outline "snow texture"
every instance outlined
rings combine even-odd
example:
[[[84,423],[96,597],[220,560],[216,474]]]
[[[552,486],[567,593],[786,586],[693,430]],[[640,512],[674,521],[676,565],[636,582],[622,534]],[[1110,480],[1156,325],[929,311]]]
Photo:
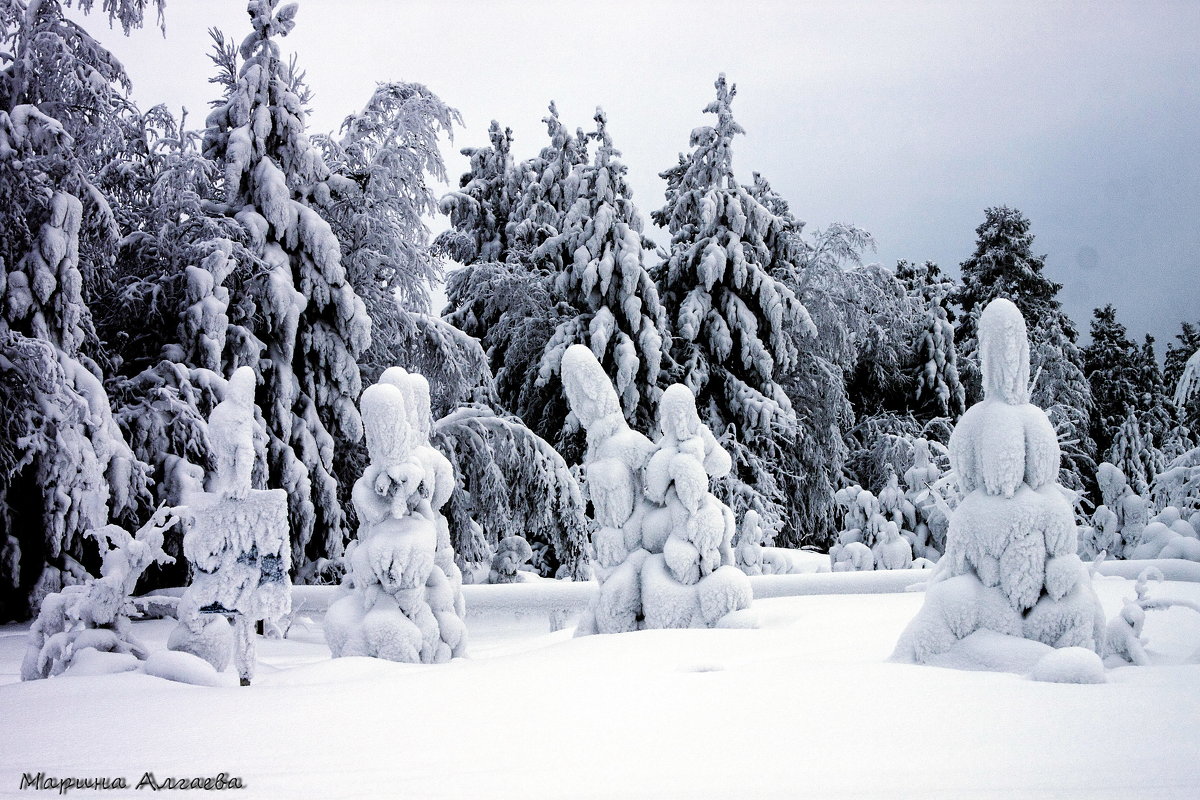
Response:
[[[644,628],[714,627],[726,614],[749,607],[752,594],[746,575],[736,568],[732,542],[734,523],[732,512],[709,492],[709,480],[730,473],[732,461],[697,415],[695,394],[679,383],[664,390],[659,407],[660,438],[654,443],[627,426],[617,394],[591,349],[577,344],[566,350],[562,363],[563,384],[573,412],[587,431],[586,486],[598,528],[595,537],[595,570],[600,589],[577,629],[577,634],[624,632]]]
[[[326,617],[325,637],[333,656],[367,656],[414,663],[442,663],[465,653],[466,641],[461,571],[455,564],[447,522],[440,512],[453,491],[456,482],[450,462],[428,443],[432,425],[429,385],[423,376],[395,367],[385,370],[379,382],[363,392],[360,404],[371,462],[354,485],[352,496],[359,519],[358,539],[347,548],[348,571],[342,585],[344,595],[330,607]]]
[[[1060,449],[1045,412],[1029,403],[1029,349],[1024,320],[1013,302],[999,298],[988,305],[978,321],[985,397],[965,414],[950,437],[950,459],[964,497],[950,517],[946,551],[927,590],[925,604],[898,641],[893,659],[928,663],[979,629],[1032,640],[1054,647],[1082,647],[1097,653],[1103,647],[1105,622],[1088,573],[1078,556],[1077,534],[1072,508],[1058,484]]]

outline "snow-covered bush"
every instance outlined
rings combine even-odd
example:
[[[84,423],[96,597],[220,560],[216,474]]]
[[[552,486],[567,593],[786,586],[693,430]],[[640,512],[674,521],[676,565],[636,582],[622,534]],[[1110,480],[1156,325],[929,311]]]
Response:
[[[647,628],[714,626],[729,613],[749,607],[751,593],[747,577],[733,565],[733,513],[709,492],[709,479],[728,473],[732,461],[698,417],[692,392],[680,384],[666,389],[659,407],[660,440],[653,443],[627,425],[617,395],[599,362],[588,348],[577,344],[567,349],[562,364],[564,387],[573,412],[587,432],[588,446],[585,467],[585,486],[598,528],[594,537],[596,574],[601,587],[577,628],[577,634],[621,632]]]
[[[1109,622],[1106,633],[1104,654],[1108,663],[1116,665],[1130,664],[1144,666],[1151,663],[1146,650],[1147,641],[1143,633],[1147,610],[1165,610],[1173,606],[1187,607],[1200,613],[1200,604],[1185,599],[1149,597],[1150,582],[1162,583],[1163,573],[1155,567],[1149,567],[1140,573],[1135,586],[1136,599],[1125,598],[1121,613]]]
[[[31,626],[21,673],[22,680],[34,680],[58,675],[70,668],[75,659],[89,649],[100,652],[130,655],[142,661],[149,655],[147,649],[133,637],[129,615],[134,611],[131,597],[139,579],[149,565],[172,560],[163,550],[164,534],[178,522],[178,510],[161,506],[151,519],[133,535],[116,525],[108,525],[90,532],[104,553],[100,577],[79,585],[69,586],[44,598],[38,617]]]
[[[765,539],[765,533],[762,527],[760,514],[753,509],[748,509],[744,514],[735,551],[737,566],[747,575],[764,575],[763,546]]]
[[[1136,493],[1127,481],[1125,473],[1118,467],[1108,462],[1102,462],[1097,469],[1096,481],[1100,490],[1102,503],[1093,512],[1090,527],[1081,530],[1080,555],[1086,557],[1094,557],[1102,550],[1107,552],[1110,558],[1132,558],[1130,554],[1140,543],[1151,515],[1151,504],[1148,498]]]
[[[913,563],[913,553],[911,544],[907,539],[901,536],[898,525],[894,522],[889,520],[883,524],[872,550],[876,569],[909,569]]]
[[[904,483],[907,488],[906,497],[914,511],[915,519],[911,540],[914,556],[937,562],[945,545],[945,537],[949,523],[940,491],[945,475],[933,455],[932,450],[935,444],[922,437],[914,440],[914,454],[912,466],[904,472]],[[945,453],[944,447],[937,443],[940,452]]]
[[[496,584],[521,582],[520,573],[523,567],[529,563],[533,556],[533,551],[528,542],[522,536],[511,536],[503,539],[499,542],[496,552],[492,560],[489,575],[489,583]]]
[[[1184,519],[1181,510],[1169,505],[1152,518],[1149,523],[1142,529],[1138,538],[1128,543],[1126,553],[1127,558],[1140,559],[1176,558],[1196,561],[1200,561],[1200,537],[1195,526],[1200,520],[1194,513],[1190,519]]]
[[[360,403],[371,462],[354,486],[352,496],[359,519],[358,537],[346,551],[348,569],[342,584],[343,596],[331,605],[325,619],[325,636],[333,656],[369,656],[414,663],[441,663],[463,654],[466,646],[465,609],[461,592],[462,576],[455,562],[447,524],[440,511],[455,489],[455,478],[449,461],[428,443],[432,425],[428,383],[421,375],[389,367],[378,382],[364,391]]]
[[[979,318],[979,342],[984,399],[968,410],[956,427],[950,441],[951,464],[964,497],[951,516],[945,554],[931,580],[922,609],[901,635],[893,658],[924,663],[951,649],[958,641],[980,629],[1032,640],[1054,647],[1082,646],[1097,652],[1103,645],[1105,620],[1087,570],[1077,554],[1077,535],[1073,512],[1064,490],[1057,484],[1061,455],[1057,438],[1045,412],[1030,403],[1029,342],[1022,313],[1008,300],[992,300]]]

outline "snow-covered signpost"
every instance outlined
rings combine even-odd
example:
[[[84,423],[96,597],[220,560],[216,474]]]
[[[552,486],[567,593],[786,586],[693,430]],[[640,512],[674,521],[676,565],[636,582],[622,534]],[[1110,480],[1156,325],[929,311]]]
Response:
[[[232,619],[235,633],[234,656],[241,684],[249,686],[254,670],[254,627],[256,620],[281,618],[291,610],[289,526],[287,516],[287,496],[285,490],[252,490],[251,476],[254,459],[254,395],[256,376],[250,367],[242,366],[229,379],[224,399],[214,408],[209,420],[209,437],[218,461],[205,492],[187,498],[193,520],[184,540],[184,553],[192,567],[192,581],[179,604],[180,625],[170,637],[169,648],[199,655],[220,671],[227,665],[229,649],[229,630],[223,619]]]
[[[601,588],[578,626],[577,634],[626,632],[643,628],[710,627],[731,622],[729,614],[749,607],[752,595],[748,579],[735,565],[731,541],[734,528],[733,513],[709,492],[709,479],[729,473],[732,461],[697,415],[693,392],[679,384],[666,389],[659,405],[661,439],[654,443],[627,425],[615,390],[592,351],[579,344],[567,349],[562,362],[563,384],[573,412],[587,431],[586,488],[599,529],[595,532],[595,570]]]
[[[325,636],[333,656],[369,656],[414,663],[440,663],[465,653],[466,639],[461,583],[445,520],[439,511],[455,487],[451,463],[427,441],[432,426],[428,384],[422,376],[393,367],[382,374],[380,381],[363,392],[360,404],[371,462],[353,487],[352,497],[359,519],[358,539],[347,548],[347,575],[342,587],[349,592],[330,607],[325,619]]]
[[[1077,554],[1077,532],[1071,504],[1057,483],[1061,454],[1056,434],[1044,411],[1030,403],[1029,346],[1024,318],[1012,302],[1000,298],[989,303],[979,321],[979,337],[985,399],[968,410],[956,427],[949,444],[951,464],[964,497],[951,516],[945,553],[928,589],[924,606],[902,635],[894,658],[926,663],[952,648],[961,639],[983,630],[1059,648],[1075,647],[1097,652],[1103,645],[1105,622],[1087,570]]]

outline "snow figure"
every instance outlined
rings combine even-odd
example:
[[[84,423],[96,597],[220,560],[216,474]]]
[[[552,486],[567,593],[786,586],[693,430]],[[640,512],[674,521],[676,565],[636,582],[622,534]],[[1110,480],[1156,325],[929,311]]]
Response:
[[[831,570],[835,572],[856,571],[870,571],[874,569],[875,558],[872,550],[859,540],[850,540],[850,535],[857,533],[857,528],[850,531],[844,531],[842,535],[846,540],[839,539],[839,545],[831,550]]]
[[[489,576],[489,583],[495,584],[508,583],[522,582],[521,572],[523,565],[527,565],[533,555],[533,550],[527,541],[521,536],[509,536],[499,541],[496,553],[492,561]]]
[[[249,685],[254,669],[254,623],[259,620],[278,620],[291,610],[291,557],[286,490],[252,490],[251,476],[255,455],[253,442],[256,376],[251,366],[239,367],[228,381],[224,399],[212,410],[207,427],[217,462],[209,477],[207,490],[187,497],[192,519],[184,541],[184,553],[192,569],[192,582],[179,603],[179,624],[169,637],[168,648],[200,656],[219,671],[226,667],[232,649],[242,685]],[[230,633],[226,618],[232,618],[234,643],[229,642]]]
[[[112,524],[89,533],[105,551],[101,567],[101,577],[83,584],[65,587],[62,592],[50,594],[43,600],[38,617],[31,626],[21,673],[22,681],[46,678],[63,673],[84,650],[93,650],[88,656],[93,667],[99,661],[107,660],[115,672],[133,669],[139,660],[145,660],[149,653],[132,635],[128,615],[132,609],[131,596],[142,573],[153,563],[168,563],[174,560],[162,550],[165,532],[178,523],[177,510],[163,506],[134,536]]]
[[[913,562],[913,555],[912,548],[908,540],[900,535],[899,526],[893,521],[888,521],[883,524],[875,545],[871,548],[874,560],[875,569],[907,569],[911,567]]]
[[[738,567],[747,575],[760,575],[765,574],[765,567],[763,555],[763,545],[766,534],[762,527],[760,515],[756,510],[750,509],[745,512],[735,553]]]
[[[996,298],[979,317],[979,336],[984,398],[961,418],[949,442],[951,464],[964,497],[951,516],[946,552],[932,578],[923,608],[902,634],[893,658],[926,663],[980,629],[1035,641],[1053,648],[1082,647],[1096,652],[1104,642],[1105,621],[1088,572],[1077,554],[1077,533],[1071,505],[1057,483],[1061,457],[1057,437],[1045,413],[1029,402],[1029,346],[1024,319],[1012,301]]]
[[[371,462],[353,487],[352,497],[359,520],[358,538],[346,550],[347,574],[342,586],[345,595],[332,604],[325,618],[325,637],[333,656],[369,656],[413,663],[442,663],[464,653],[466,643],[461,581],[441,509],[453,491],[455,480],[449,462],[427,442],[432,425],[428,384],[422,376],[394,368],[385,371],[380,381],[363,392],[360,405]]]
[[[750,604],[751,592],[747,577],[735,567],[731,543],[734,526],[733,513],[709,492],[709,480],[729,473],[732,461],[697,415],[694,393],[679,384],[664,391],[659,410],[661,438],[655,443],[629,428],[610,380],[589,348],[575,344],[563,354],[563,383],[573,412],[587,432],[586,483],[598,528],[594,538],[596,575],[602,586],[580,623],[576,635],[630,631],[642,628],[709,627]]]

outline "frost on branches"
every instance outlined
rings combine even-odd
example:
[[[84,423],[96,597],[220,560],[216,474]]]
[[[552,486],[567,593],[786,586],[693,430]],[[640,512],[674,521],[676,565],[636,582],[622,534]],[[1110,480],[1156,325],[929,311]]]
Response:
[[[129,615],[132,610],[131,597],[141,575],[151,564],[168,562],[172,560],[163,550],[164,533],[178,522],[174,509],[163,507],[134,535],[114,524],[89,532],[104,551],[100,578],[67,587],[46,597],[28,635],[26,655],[22,665],[21,680],[33,680],[55,676],[67,670],[88,650],[89,668],[119,671],[134,669],[138,661],[147,659],[148,650],[133,637]]]
[[[951,516],[946,551],[928,589],[924,606],[902,635],[895,651],[895,659],[928,663],[955,647],[957,641],[983,631],[1036,641],[1052,648],[1082,647],[1096,652],[1103,645],[1105,620],[1087,570],[1077,554],[1077,533],[1071,506],[1057,482],[1061,456],[1057,438],[1044,412],[1030,403],[1029,345],[1024,319],[1014,303],[1000,298],[989,303],[978,321],[984,400],[967,410],[950,439],[950,459],[964,497]],[[973,642],[989,641],[989,633]]]
[[[353,487],[352,497],[359,519],[358,539],[347,549],[348,570],[342,585],[344,595],[331,606],[325,618],[325,636],[333,656],[368,656],[413,663],[442,663],[465,653],[466,635],[460,571],[455,564],[447,524],[440,511],[454,490],[455,480],[450,462],[428,443],[432,425],[428,382],[421,376],[390,367],[378,383],[365,390],[360,403],[371,462]]]
[[[591,350],[581,344],[568,348],[562,360],[564,387],[573,412],[587,432],[586,487],[596,521],[594,569],[601,587],[577,628],[577,635],[624,632],[645,628],[709,627],[733,623],[732,613],[750,607],[751,591],[747,577],[735,566],[731,542],[734,529],[733,513],[709,492],[710,479],[728,474],[733,462],[698,417],[693,393],[683,385],[672,385],[663,394],[659,410],[660,439],[654,443],[628,426],[612,384]]]
[[[187,498],[192,522],[184,538],[184,552],[192,569],[192,581],[178,605],[179,624],[168,641],[169,648],[201,657],[219,671],[225,668],[232,647],[242,685],[248,685],[254,670],[254,623],[258,620],[279,620],[291,610],[290,555],[286,492],[282,490],[252,490],[251,476],[255,459],[254,390],[257,376],[249,366],[242,366],[230,378],[224,399],[213,409],[208,422],[209,436],[218,462],[208,480],[208,490]],[[226,616],[234,618],[235,644],[231,644]]]

